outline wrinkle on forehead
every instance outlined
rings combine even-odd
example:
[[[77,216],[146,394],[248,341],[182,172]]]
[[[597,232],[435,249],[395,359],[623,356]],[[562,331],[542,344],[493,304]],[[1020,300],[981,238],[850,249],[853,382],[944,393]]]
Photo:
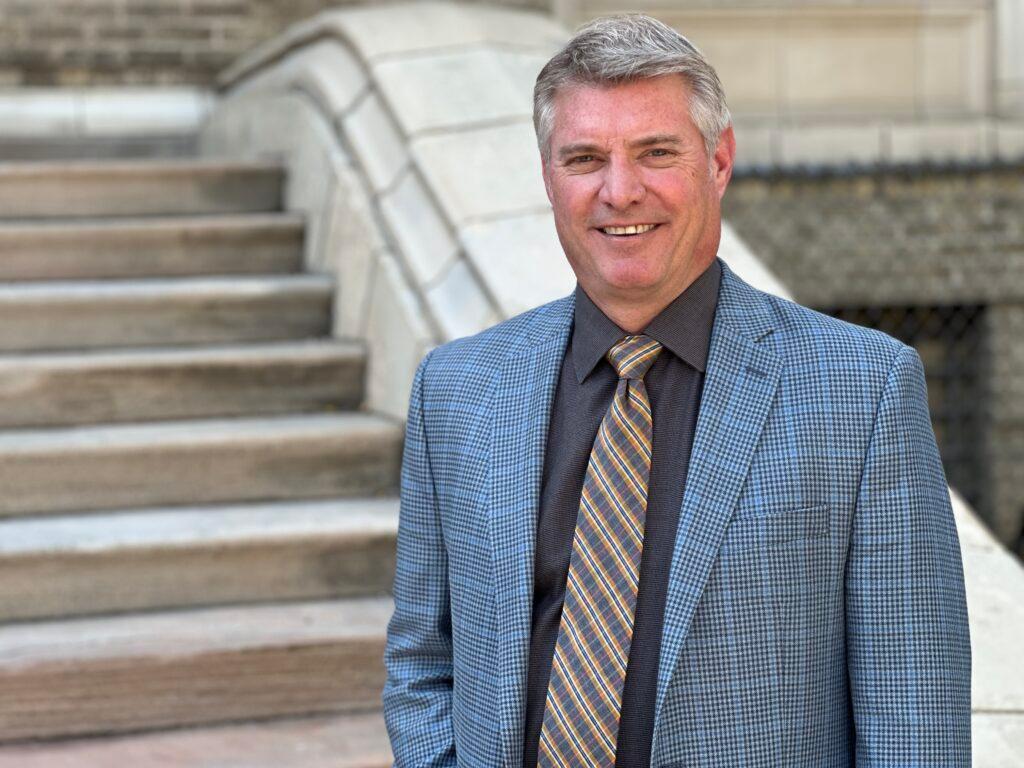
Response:
[[[703,145],[703,138],[692,119],[689,104],[689,87],[680,75],[669,75],[618,84],[576,84],[559,90],[554,101],[554,121],[550,145],[555,156],[562,157],[575,151],[608,151],[613,144],[623,144],[627,149],[640,148],[669,137],[680,145],[687,145],[696,139]],[[665,88],[636,89],[637,82],[655,82],[664,79],[679,80],[670,84],[669,89],[678,94],[678,98],[666,98]]]

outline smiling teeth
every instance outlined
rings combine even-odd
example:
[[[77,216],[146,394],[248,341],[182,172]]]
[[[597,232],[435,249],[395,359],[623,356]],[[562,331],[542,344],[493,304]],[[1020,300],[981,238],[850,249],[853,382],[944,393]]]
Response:
[[[636,225],[624,227],[606,227],[601,230],[607,234],[616,235],[631,235],[644,233],[652,229],[657,225],[651,224],[645,225]]]

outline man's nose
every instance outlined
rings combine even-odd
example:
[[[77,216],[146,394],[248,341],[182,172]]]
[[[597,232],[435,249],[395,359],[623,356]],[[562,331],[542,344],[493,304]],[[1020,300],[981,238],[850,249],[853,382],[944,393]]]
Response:
[[[610,158],[606,165],[604,171],[603,181],[599,196],[600,201],[616,209],[623,209],[642,200],[646,190],[638,170],[630,160],[619,158]]]

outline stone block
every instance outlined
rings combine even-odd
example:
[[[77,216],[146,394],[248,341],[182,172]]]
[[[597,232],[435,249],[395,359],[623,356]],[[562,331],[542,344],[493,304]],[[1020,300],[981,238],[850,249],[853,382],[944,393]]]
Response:
[[[724,86],[730,108],[735,116],[777,115],[781,95],[779,71],[781,37],[777,11],[773,9],[746,9],[741,15],[727,10],[718,12],[682,7],[682,3],[665,3],[653,13],[656,17],[677,29],[702,51],[715,68]]]
[[[567,38],[565,29],[548,16],[491,6],[440,2],[424,2],[412,4],[339,10],[323,14],[318,22],[341,32],[367,59],[417,53],[429,49],[465,47],[489,44],[544,50],[561,45]]]
[[[738,169],[754,167],[768,167],[776,164],[778,151],[777,146],[778,142],[777,131],[774,127],[754,122],[734,123],[734,130],[736,135],[737,149],[735,164]]]
[[[963,547],[963,554],[968,606],[971,626],[972,666],[972,704],[974,709],[990,712],[1008,711],[1020,713],[1024,708],[1024,666],[1018,663],[1020,653],[1019,639],[1024,636],[1024,613],[1020,609],[1020,595],[1024,593],[1024,568],[1019,561],[996,544],[989,548]]]
[[[526,121],[510,125],[420,137],[413,140],[411,147],[413,155],[423,172],[428,185],[438,198],[448,217],[457,225],[473,219],[542,211],[549,207],[541,176],[540,160],[532,124]]]
[[[440,213],[435,200],[426,189],[418,173],[410,169],[393,189],[381,197],[380,204],[384,220],[401,251],[404,261],[410,268],[418,286],[423,287],[435,280],[442,270],[451,265],[458,252],[458,245],[447,222]]]
[[[409,163],[405,140],[377,94],[369,93],[341,120],[341,126],[359,163],[363,168],[374,191],[379,193],[395,182],[400,172]]]
[[[535,79],[551,52],[529,52],[486,48],[421,56],[414,63],[408,59],[388,59],[374,65],[373,70],[383,94],[392,108],[406,135],[413,135],[425,130],[471,126],[476,123],[530,118],[532,114],[532,91]]]
[[[244,79],[232,90],[233,94],[261,92],[271,93],[284,90],[300,90],[316,101],[321,109],[331,116],[339,116],[352,107],[358,97],[369,86],[365,70],[350,51],[339,40],[323,39],[290,53],[276,65],[260,71]]]
[[[366,408],[402,420],[406,419],[410,394],[409,387],[418,364],[434,344],[434,339],[423,318],[424,313],[415,293],[405,280],[400,267],[392,254],[382,253],[376,262],[372,279],[366,335],[368,347],[367,397]]]
[[[575,278],[558,240],[551,212],[510,217],[468,225],[459,232],[468,258],[483,281],[487,290],[497,302],[502,317],[507,318],[531,308],[566,295],[574,290]]]
[[[987,85],[983,69],[978,68],[976,58],[980,52],[972,46],[968,26],[970,20],[958,15],[932,14],[923,20],[920,39],[920,92],[918,97],[921,110],[927,115],[963,114],[967,112],[979,112],[984,109],[986,100],[983,96]]]
[[[348,110],[359,94],[366,89],[368,84],[366,72],[348,49],[337,40],[326,39],[315,42],[290,54],[275,66],[261,72],[240,85],[241,90],[247,91],[258,90],[275,91],[296,88],[308,94],[319,103],[329,115],[340,115]]]
[[[867,113],[882,110],[894,113],[909,113],[913,109],[916,85],[915,48],[916,25],[912,19],[901,15],[894,15],[881,19],[870,13],[833,16],[822,14],[805,19],[793,19],[782,54],[781,76],[782,110],[789,114],[818,113],[827,110],[831,113]]]
[[[9,92],[0,97],[0,112],[5,116],[0,122],[0,136],[37,136],[41,134],[58,135],[74,135],[80,126],[78,114],[80,102],[73,91],[65,90],[54,93],[51,89],[20,89],[15,92]]]
[[[995,44],[996,62],[995,76],[998,104],[1002,115],[1024,117],[1024,58],[1020,54],[1020,41],[1024,35],[1024,6],[1017,0],[995,0],[995,18],[994,29],[997,39]]]
[[[384,248],[384,241],[376,222],[371,202],[353,167],[336,168],[329,197],[325,202],[323,236],[310,256],[315,259],[313,267],[336,274],[335,300],[332,333],[339,337],[362,337],[366,332],[367,315],[366,311],[373,265],[378,253]]]
[[[90,89],[79,92],[82,132],[88,135],[122,136],[127,133],[186,133],[195,131],[209,113],[214,101],[213,95],[207,91],[195,88],[168,87],[159,89]]]
[[[783,165],[811,164],[840,165],[851,163],[873,164],[882,159],[885,136],[885,127],[877,123],[825,125],[780,128],[779,133],[779,162]]]
[[[294,81],[293,86],[307,94],[316,101],[324,111],[334,116],[338,116],[349,110],[360,96],[368,87],[368,79],[365,71],[350,52],[335,41],[323,41],[314,46]]]
[[[964,161],[985,159],[991,156],[993,148],[988,124],[980,119],[970,121],[893,124],[890,136],[891,160],[900,163],[919,162],[924,160],[941,161],[959,160]]]
[[[288,92],[264,103],[265,108],[273,105],[272,115],[254,125],[254,131],[262,134],[260,142],[283,160],[287,170],[284,192],[284,206],[286,210],[302,212],[306,216],[305,263],[307,267],[316,269],[318,260],[322,259],[325,230],[330,214],[330,193],[340,172],[350,164],[350,160],[343,154],[332,128],[321,111],[300,93]]]
[[[482,289],[480,284],[466,260],[459,260],[452,265],[438,282],[426,292],[433,313],[441,327],[444,340],[471,335],[480,331],[499,321],[499,315]]]
[[[1024,121],[1000,121],[995,125],[996,145],[996,153],[999,158],[1004,160],[1017,161],[1024,159]]]
[[[1020,768],[1020,756],[1024,750],[1024,715],[1017,712],[976,712],[972,716],[971,728],[973,765],[977,768]]]

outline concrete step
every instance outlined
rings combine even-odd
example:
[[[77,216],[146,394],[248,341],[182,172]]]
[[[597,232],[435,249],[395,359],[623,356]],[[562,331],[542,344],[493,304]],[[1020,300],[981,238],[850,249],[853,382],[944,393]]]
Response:
[[[163,278],[147,280],[0,283],[0,351],[19,351],[210,343],[299,338],[326,335],[330,328],[333,281],[328,275],[284,275],[187,278]]]
[[[110,768],[115,765],[136,768],[391,768],[393,759],[383,717],[379,712],[285,719],[252,723],[88,739],[74,739],[48,744],[24,744],[0,746],[0,768]]]
[[[384,681],[383,656],[386,625],[392,610],[391,598],[359,599],[203,609],[162,613],[10,624],[0,627],[0,741],[93,734],[106,734],[176,726],[211,724],[259,718],[378,710]]]
[[[355,409],[362,400],[366,357],[363,342],[313,339],[228,346],[164,348],[0,355],[0,429],[225,416],[245,416]]]
[[[132,136],[122,135],[100,136],[46,136],[34,137],[22,135],[0,136],[0,161],[36,161],[122,159],[193,158],[201,151],[196,133],[172,133]]]
[[[171,159],[167,160],[121,160],[0,163],[0,218],[13,219],[211,214],[281,210],[284,169],[275,163],[226,161],[203,159]]]
[[[397,498],[281,502],[237,506],[148,509],[78,516],[0,520],[0,624],[7,621],[128,611],[267,601],[386,595],[391,589],[398,518]]]
[[[227,215],[125,219],[97,219],[20,222],[0,222],[0,280],[66,280],[194,275],[261,274],[298,272],[302,269],[304,221],[302,217],[288,214]]]
[[[389,494],[396,489],[403,433],[396,421],[364,413],[340,413],[241,419],[203,420],[0,432],[0,517],[156,506]]]

